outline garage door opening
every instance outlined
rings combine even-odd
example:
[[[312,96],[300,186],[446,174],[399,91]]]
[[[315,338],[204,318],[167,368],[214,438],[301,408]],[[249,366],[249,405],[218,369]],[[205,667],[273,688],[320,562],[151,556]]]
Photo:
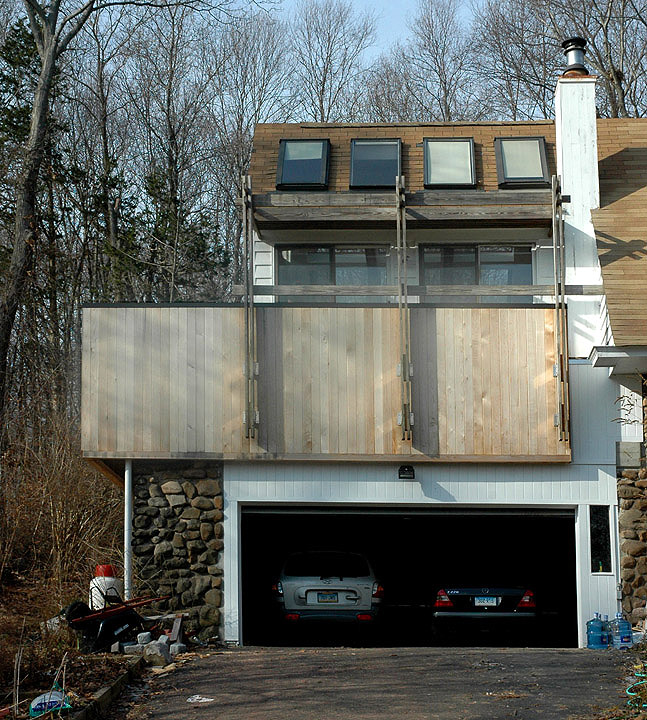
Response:
[[[503,645],[577,647],[574,513],[570,511],[539,511],[410,509],[394,511],[294,508],[274,509],[247,507],[242,511],[242,595],[243,643],[250,645],[318,644],[324,641],[392,646],[446,644],[499,646]],[[291,553],[311,550],[340,550],[361,553],[368,559],[385,591],[380,617],[368,633],[356,635],[351,627],[286,624],[282,619],[273,589],[285,560]],[[451,631],[439,633],[432,614],[439,587],[478,587],[523,587],[533,591],[538,611],[538,622],[529,630],[516,631],[512,621],[474,622],[471,618],[452,623]]]

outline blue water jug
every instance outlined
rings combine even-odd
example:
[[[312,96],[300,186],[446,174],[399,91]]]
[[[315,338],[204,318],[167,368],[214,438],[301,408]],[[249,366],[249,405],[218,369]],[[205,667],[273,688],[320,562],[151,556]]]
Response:
[[[596,612],[593,618],[587,622],[587,647],[593,649],[606,649],[608,646],[608,634],[603,622],[600,617],[600,614]]]
[[[632,644],[632,630],[631,625],[627,620],[623,619],[622,613],[618,612],[610,625],[611,627],[611,636],[613,647],[621,648],[630,647]]]

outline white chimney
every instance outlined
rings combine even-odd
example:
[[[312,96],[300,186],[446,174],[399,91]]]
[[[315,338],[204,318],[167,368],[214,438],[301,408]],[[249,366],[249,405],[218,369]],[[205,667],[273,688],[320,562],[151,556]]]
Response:
[[[564,228],[566,259],[566,284],[601,285],[602,281],[591,214],[592,209],[599,207],[599,193],[596,106],[595,100],[596,78],[590,75],[584,65],[585,41],[575,36],[562,43],[568,64],[564,73],[557,81],[555,107],[557,173],[561,178],[562,195],[570,196],[570,201],[564,204]],[[599,340],[599,298],[573,297],[569,299],[569,319],[572,356],[587,357],[591,346]]]

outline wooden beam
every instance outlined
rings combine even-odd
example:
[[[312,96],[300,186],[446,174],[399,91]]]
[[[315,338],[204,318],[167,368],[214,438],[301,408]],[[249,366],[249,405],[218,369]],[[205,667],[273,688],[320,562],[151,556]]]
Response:
[[[517,205],[541,205],[551,209],[551,190],[522,191],[516,190],[480,191],[476,190],[466,191],[456,190],[436,191],[426,190],[405,194],[407,206],[477,206],[498,205],[502,206]],[[253,195],[254,208],[280,208],[361,207],[365,206],[376,207],[384,206],[392,210],[392,192],[350,192],[276,192]]]
[[[408,285],[408,294],[421,297],[462,296],[476,297],[483,296],[546,296],[553,297],[555,290],[553,285],[516,285],[504,286],[442,285],[432,286]],[[307,285],[254,285],[253,291],[255,295],[296,296],[302,297],[339,296],[368,296],[373,297],[398,296],[398,289],[397,285],[379,286]],[[578,296],[603,295],[603,285],[567,285],[565,295]],[[232,296],[245,294],[244,286],[233,285]]]
[[[566,463],[570,462],[570,452],[557,455],[467,455],[453,454],[432,456],[414,452],[407,454],[323,454],[285,453],[277,454],[181,452],[141,452],[135,451],[128,453],[129,459],[197,459],[256,461],[314,462],[312,461],[333,463],[344,462],[383,462],[392,463],[396,462],[455,463],[514,463],[521,464]],[[106,459],[115,458],[123,459],[123,453],[92,453]]]
[[[87,463],[102,474],[108,479],[120,488],[124,489],[124,478],[102,461],[98,459],[89,458],[85,458]]]

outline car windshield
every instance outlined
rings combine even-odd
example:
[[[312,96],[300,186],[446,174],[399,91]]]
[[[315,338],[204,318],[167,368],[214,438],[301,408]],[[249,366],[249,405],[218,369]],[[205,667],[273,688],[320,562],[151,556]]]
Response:
[[[369,567],[365,559],[359,555],[336,552],[316,552],[314,553],[300,553],[290,556],[285,563],[284,572],[286,576],[302,577],[306,576],[329,577],[365,577],[370,575]]]

